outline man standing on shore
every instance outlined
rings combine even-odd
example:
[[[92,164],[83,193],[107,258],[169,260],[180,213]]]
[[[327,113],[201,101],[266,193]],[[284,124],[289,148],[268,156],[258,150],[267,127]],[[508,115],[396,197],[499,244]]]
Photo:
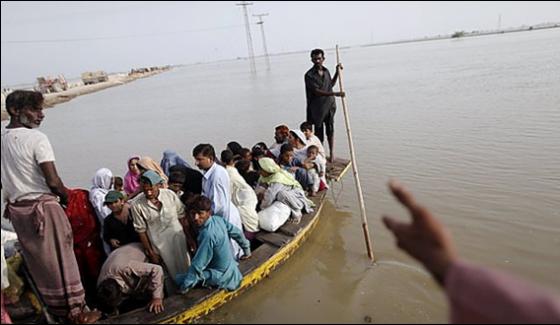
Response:
[[[315,133],[322,143],[324,139],[323,123],[326,127],[326,134],[329,145],[330,155],[327,161],[332,161],[334,158],[333,150],[334,146],[334,117],[336,110],[336,104],[334,96],[341,97],[345,96],[345,92],[333,92],[333,88],[337,81],[339,72],[342,68],[341,64],[337,65],[334,77],[332,79],[329,70],[323,66],[324,59],[324,51],[320,49],[315,49],[311,51],[311,60],[314,66],[306,72],[304,79],[305,81],[307,104],[307,111],[306,120],[315,126]]]

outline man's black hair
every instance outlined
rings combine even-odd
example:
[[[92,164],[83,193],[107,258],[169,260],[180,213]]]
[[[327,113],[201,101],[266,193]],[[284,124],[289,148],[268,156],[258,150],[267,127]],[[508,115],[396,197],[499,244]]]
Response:
[[[210,199],[205,196],[201,195],[195,195],[189,202],[191,213],[194,213],[204,211],[211,211],[212,203]]]
[[[313,56],[321,54],[323,58],[324,56],[324,51],[321,49],[315,49],[311,51],[311,55],[309,56],[313,57]]]
[[[313,127],[312,123],[311,123],[307,121],[306,121],[302,123],[301,122],[300,129],[303,132],[307,130],[313,131]]]
[[[179,171],[173,171],[175,172],[171,172],[169,175],[168,183],[175,183],[184,184],[186,181],[186,175],[183,173]]]
[[[282,145],[280,151],[280,155],[284,154],[285,153],[290,151],[294,151],[293,145],[289,143],[286,143]]]
[[[6,109],[11,117],[13,114],[13,110],[18,111],[24,108],[36,108],[41,107],[44,101],[44,97],[41,93],[36,91],[22,90],[15,90],[7,96],[5,101]]]
[[[216,157],[214,149],[212,145],[210,144],[198,144],[193,150],[193,157],[195,157],[201,154],[205,157],[211,158],[211,159],[215,161]]]
[[[101,282],[97,290],[98,306],[100,310],[108,314],[114,314],[123,300],[123,294],[120,286],[116,280],[109,278]]]
[[[227,149],[221,152],[221,161],[226,165],[230,164],[234,159],[234,154],[231,150]]]
[[[235,155],[239,155],[242,148],[242,147],[238,142],[234,141],[227,143],[227,149],[231,150],[234,154]]]

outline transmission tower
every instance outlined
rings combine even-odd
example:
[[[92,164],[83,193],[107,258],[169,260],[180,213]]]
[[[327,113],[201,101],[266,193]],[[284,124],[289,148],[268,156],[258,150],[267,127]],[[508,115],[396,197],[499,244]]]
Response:
[[[500,32],[501,28],[502,15],[500,14],[499,13],[498,20],[498,32]]]
[[[267,66],[267,70],[270,70],[270,61],[268,52],[267,47],[265,34],[264,27],[264,22],[262,18],[264,16],[268,16],[268,13],[265,13],[261,14],[255,14],[252,16],[258,17],[259,21],[257,23],[261,28],[261,32],[263,41],[264,55],[266,62]]]
[[[252,5],[254,3],[245,1],[242,1],[239,3],[235,5],[242,6],[243,8],[244,16],[246,29],[246,33],[248,46],[249,58],[251,71],[252,73],[256,73],[256,67],[254,57],[254,52],[253,48],[252,41],[250,26],[247,9],[247,6]]]

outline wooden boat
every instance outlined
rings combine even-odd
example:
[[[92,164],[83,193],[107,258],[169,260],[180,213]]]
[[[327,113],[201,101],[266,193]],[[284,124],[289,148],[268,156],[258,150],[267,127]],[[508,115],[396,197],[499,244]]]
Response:
[[[185,295],[173,295],[164,300],[165,311],[157,315],[149,312],[144,307],[124,314],[99,321],[102,324],[135,324],[158,323],[190,323],[214,310],[242,293],[262,280],[292,256],[304,242],[317,224],[328,191],[322,191],[316,196],[311,198],[316,205],[314,212],[303,216],[299,224],[286,223],[274,233],[262,231],[257,235],[257,239],[263,244],[253,251],[250,259],[240,262],[239,267],[244,277],[240,288],[232,292],[218,289],[198,288],[191,290]],[[336,159],[333,163],[327,163],[327,179],[334,181],[339,181],[351,166],[350,160]]]
[[[149,312],[144,307],[99,321],[100,324],[184,323],[190,323],[204,316],[242,293],[265,278],[275,269],[291,257],[309,236],[319,220],[322,208],[328,191],[321,191],[317,196],[310,198],[316,205],[314,213],[303,215],[300,224],[286,223],[274,233],[264,231],[258,232],[256,239],[263,244],[253,251],[251,258],[240,262],[239,267],[244,277],[238,290],[231,292],[219,289],[197,288],[191,290],[185,295],[172,295],[164,300],[165,311],[157,315]],[[11,315],[20,315],[13,320],[17,323],[57,323],[45,310],[40,315],[35,312],[39,306],[28,305],[24,307],[20,306],[17,311],[9,308]],[[338,182],[352,165],[349,160],[337,159],[332,163],[327,163],[327,180]],[[25,267],[23,272],[28,283],[32,283],[31,278]],[[39,300],[34,303],[39,305]]]

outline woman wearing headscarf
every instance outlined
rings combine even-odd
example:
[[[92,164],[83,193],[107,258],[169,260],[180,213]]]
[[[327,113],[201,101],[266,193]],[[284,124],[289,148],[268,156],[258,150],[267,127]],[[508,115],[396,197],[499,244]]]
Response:
[[[136,195],[140,190],[140,184],[138,179],[140,175],[140,172],[137,164],[140,159],[140,156],[135,155],[128,159],[127,165],[128,167],[128,171],[124,178],[124,189],[128,197],[130,198]]]
[[[113,174],[108,168],[102,168],[97,170],[92,180],[92,186],[89,195],[89,199],[94,209],[101,226],[100,237],[103,232],[104,221],[106,217],[110,215],[112,212],[105,204],[105,197],[110,190],[112,185],[113,179]],[[107,255],[111,252],[110,246],[105,242],[103,241],[104,246],[104,250]]]
[[[148,156],[144,156],[139,160],[137,164],[139,168],[141,174],[148,170],[151,170],[155,172],[161,177],[162,177],[164,181],[162,187],[163,185],[163,189],[168,187],[168,178],[167,176],[161,167],[155,160]]]
[[[186,161],[181,157],[174,151],[170,150],[165,150],[163,153],[163,157],[160,164],[166,176],[170,176],[170,167],[177,165],[182,165],[186,167],[191,168],[187,161]]]
[[[272,158],[262,158],[258,161],[261,168],[261,177],[259,182],[267,186],[261,205],[261,210],[269,207],[274,201],[279,201],[287,205],[292,210],[291,216],[293,223],[299,223],[303,213],[311,213],[313,203],[305,197],[305,194],[299,182],[289,173],[276,164]]]
[[[294,158],[298,165],[302,165],[307,158],[307,150],[308,144],[304,134],[301,130],[294,129],[289,132],[288,142],[291,143],[294,149]]]

